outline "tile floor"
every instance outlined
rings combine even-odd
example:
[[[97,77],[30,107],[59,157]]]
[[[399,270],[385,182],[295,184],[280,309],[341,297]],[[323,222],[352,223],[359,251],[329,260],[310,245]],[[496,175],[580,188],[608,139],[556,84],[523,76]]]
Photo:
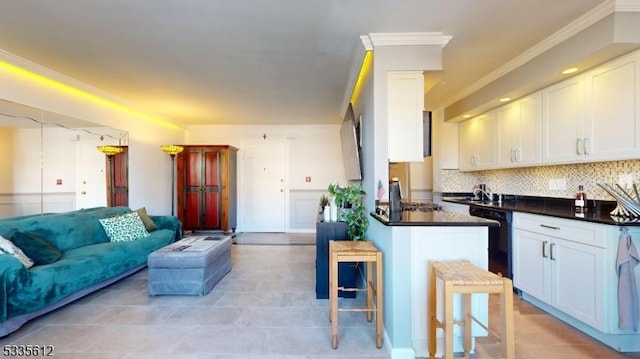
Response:
[[[330,345],[330,328],[327,316],[328,300],[315,300],[315,245],[235,245],[232,252],[233,269],[208,295],[200,297],[170,296],[149,297],[146,292],[147,274],[145,270],[74,303],[33,321],[11,335],[0,339],[0,344],[41,344],[54,345],[56,358],[143,358],[277,359],[387,359],[386,349],[375,349],[375,330],[362,313],[340,313],[340,347],[334,351]],[[640,358],[640,354],[620,354],[596,342],[525,303],[516,300],[516,350],[518,359],[541,358]],[[479,345],[477,358],[487,358],[496,353],[497,345],[487,340]]]

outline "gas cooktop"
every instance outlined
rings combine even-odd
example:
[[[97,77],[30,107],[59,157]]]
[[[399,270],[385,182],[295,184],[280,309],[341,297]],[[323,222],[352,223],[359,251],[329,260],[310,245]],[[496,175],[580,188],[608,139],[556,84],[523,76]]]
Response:
[[[423,212],[436,211],[442,210],[442,209],[441,205],[435,203],[427,202],[426,203],[420,202],[402,202],[402,209],[405,211],[419,211]]]

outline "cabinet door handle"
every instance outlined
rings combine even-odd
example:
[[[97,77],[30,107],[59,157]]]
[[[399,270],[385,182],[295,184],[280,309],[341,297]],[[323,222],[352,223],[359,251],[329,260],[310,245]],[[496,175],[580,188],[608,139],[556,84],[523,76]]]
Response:
[[[520,162],[521,159],[520,150],[521,149],[517,148],[515,150],[515,162]]]
[[[581,150],[582,150],[583,146],[582,147],[582,142],[583,142],[581,138],[578,138],[576,141],[576,152],[578,155],[582,155],[583,154]]]
[[[546,251],[546,247],[548,243],[548,241],[543,241],[542,250],[542,256],[543,258],[547,258],[548,257]]]
[[[540,224],[540,228],[541,227],[549,229],[558,230],[561,228],[559,227],[553,226],[542,224]]]
[[[585,155],[589,155],[590,153],[589,149],[590,145],[590,141],[588,137],[585,137],[583,140],[584,147],[584,151],[583,151]]]
[[[555,255],[554,257],[554,253],[555,243],[551,243],[550,246],[550,259],[552,260],[556,260]]]

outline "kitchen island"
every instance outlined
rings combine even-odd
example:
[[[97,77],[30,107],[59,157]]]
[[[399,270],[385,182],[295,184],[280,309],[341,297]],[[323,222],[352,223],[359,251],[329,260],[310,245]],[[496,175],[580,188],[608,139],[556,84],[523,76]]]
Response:
[[[371,218],[370,231],[374,232],[374,242],[383,253],[384,257],[385,289],[385,328],[394,327],[393,332],[406,334],[390,339],[393,344],[392,358],[405,358],[426,357],[428,341],[427,319],[430,315],[427,311],[428,283],[427,262],[460,259],[466,259],[484,269],[488,269],[488,227],[499,226],[498,222],[487,220],[461,213],[438,210],[431,211],[403,211],[389,215],[370,213]],[[485,326],[488,321],[488,295],[479,293],[473,297],[473,313]],[[472,332],[473,337],[486,336],[486,331],[475,323]],[[462,351],[461,338],[457,336],[454,343],[454,351]],[[443,343],[439,335],[438,344],[438,355],[442,354]],[[438,317],[442,314],[439,308]]]

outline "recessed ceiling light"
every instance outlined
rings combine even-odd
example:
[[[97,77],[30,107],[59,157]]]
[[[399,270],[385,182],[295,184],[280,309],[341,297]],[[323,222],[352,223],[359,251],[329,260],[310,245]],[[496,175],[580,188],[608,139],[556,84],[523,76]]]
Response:
[[[511,100],[511,98],[507,97],[503,97],[505,98],[502,98],[498,101],[503,102],[507,102]]]
[[[464,117],[462,118],[466,118],[464,119],[469,118],[472,116],[470,114],[466,114],[462,116]]]
[[[565,75],[572,74],[578,71],[578,68],[576,67],[571,67],[573,68],[568,68],[562,71],[561,74]]]

